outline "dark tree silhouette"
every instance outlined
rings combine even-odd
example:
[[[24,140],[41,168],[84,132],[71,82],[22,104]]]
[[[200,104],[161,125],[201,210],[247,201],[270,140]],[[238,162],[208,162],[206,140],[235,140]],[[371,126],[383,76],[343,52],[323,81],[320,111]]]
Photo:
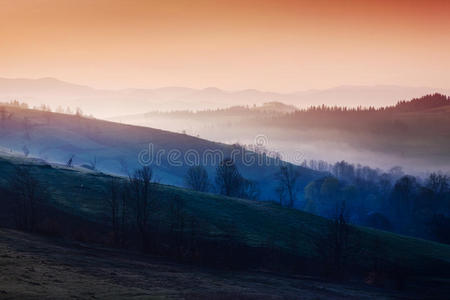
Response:
[[[346,275],[352,258],[357,256],[361,251],[360,242],[360,238],[356,232],[350,227],[345,219],[345,202],[343,202],[339,210],[338,215],[334,220],[329,220],[327,230],[321,235],[316,238],[314,242],[325,272],[330,276],[336,276],[340,278]]]
[[[31,174],[30,170],[27,168],[17,167],[9,182],[10,190],[15,202],[14,216],[16,221],[16,225],[20,229],[28,231],[35,231],[37,228],[38,221],[45,201],[49,196],[45,187],[35,176]]]
[[[252,200],[256,200],[258,199],[260,194],[260,190],[258,185],[256,182],[243,178],[241,178],[241,180],[240,191],[238,197]]]
[[[128,187],[123,185],[118,178],[111,178],[105,191],[105,198],[108,205],[110,209],[110,219],[111,225],[113,232],[113,240],[115,245],[123,245],[126,238],[126,229],[128,222],[129,205],[128,200],[129,200],[128,193]]]
[[[135,171],[134,175],[129,178],[129,191],[131,200],[134,205],[134,215],[136,226],[141,237],[142,245],[144,249],[148,246],[148,237],[149,225],[151,209],[151,205],[154,199],[153,198],[152,184],[153,174],[151,167],[145,166]]]
[[[391,194],[391,200],[393,201],[394,211],[394,222],[398,224],[400,231],[404,231],[411,223],[415,208],[416,198],[419,188],[418,184],[415,177],[411,176],[404,176],[395,183],[393,190]]]
[[[243,181],[242,177],[232,159],[226,158],[220,163],[216,170],[216,177],[215,179],[218,190],[219,193],[228,196],[236,197],[240,196],[242,187]]]
[[[204,192],[208,191],[209,187],[209,182],[208,175],[206,169],[202,166],[194,166],[189,168],[186,174],[185,179],[186,186],[194,190]]]
[[[97,171],[97,158],[95,155],[92,160],[90,160],[89,164],[91,169],[95,171],[96,169]]]
[[[449,191],[450,178],[446,175],[435,173],[431,173],[428,178],[426,182],[426,186],[438,195],[442,195],[447,192]]]
[[[296,200],[296,191],[297,181],[300,175],[297,169],[292,165],[291,164],[285,165],[280,166],[279,172],[275,175],[279,185],[277,191],[279,195],[287,194],[288,199],[288,207],[293,207]],[[279,201],[282,202],[282,200]]]
[[[73,160],[75,156],[76,155],[72,154],[66,164],[66,167],[71,168],[73,167]]]

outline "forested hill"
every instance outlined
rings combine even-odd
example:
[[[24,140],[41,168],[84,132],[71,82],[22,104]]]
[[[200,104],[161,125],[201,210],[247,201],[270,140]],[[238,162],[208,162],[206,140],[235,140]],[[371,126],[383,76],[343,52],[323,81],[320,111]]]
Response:
[[[446,106],[450,106],[450,97],[437,93],[431,95],[427,95],[419,98],[415,98],[409,101],[400,101],[394,106],[390,109],[399,112],[410,112],[421,111]]]
[[[418,98],[414,98],[410,100],[404,100],[398,101],[395,105],[376,108],[372,106],[368,107],[359,106],[354,108],[350,107],[342,106],[330,106],[324,105],[316,106],[312,106],[308,108],[295,111],[293,115],[299,114],[319,112],[358,112],[362,113],[367,112],[417,112],[440,107],[450,106],[450,97],[439,93],[435,93],[433,94],[429,94]]]

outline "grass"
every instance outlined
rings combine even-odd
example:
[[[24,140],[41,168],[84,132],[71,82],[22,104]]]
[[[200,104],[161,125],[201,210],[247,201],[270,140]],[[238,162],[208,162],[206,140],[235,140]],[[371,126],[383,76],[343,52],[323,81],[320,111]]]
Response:
[[[336,284],[310,277],[286,276],[267,272],[214,270],[188,265],[179,264],[160,258],[123,250],[104,248],[97,245],[57,240],[11,230],[0,229],[0,299],[182,299],[243,299],[247,300],[320,299],[405,299],[405,294],[375,288],[359,284]],[[408,299],[421,299],[416,295],[408,293]]]
[[[300,211],[281,207],[272,203],[230,198],[214,194],[202,193],[167,185],[155,184],[155,198],[159,204],[156,216],[162,223],[167,222],[170,201],[177,197],[183,199],[185,212],[198,221],[199,233],[205,239],[222,238],[228,234],[232,234],[243,243],[251,247],[258,247],[271,243],[274,247],[292,252],[307,259],[316,257],[316,251],[314,240],[325,233],[328,224],[326,219]],[[6,157],[0,159],[0,184],[6,184],[7,175],[11,173],[16,165],[25,165],[43,182],[47,184],[52,195],[51,204],[64,211],[95,222],[106,223],[108,209],[105,200],[106,187],[112,176],[105,174],[75,170],[59,166],[50,166],[42,162],[25,160],[20,158]],[[360,238],[361,256],[354,258],[354,263],[367,265],[371,263],[368,258],[374,255],[381,255],[385,261],[404,267],[418,275],[434,275],[443,276],[443,271],[448,276],[450,268],[450,246],[433,242],[362,227],[353,228]],[[382,253],[375,247],[376,242],[382,245]]]

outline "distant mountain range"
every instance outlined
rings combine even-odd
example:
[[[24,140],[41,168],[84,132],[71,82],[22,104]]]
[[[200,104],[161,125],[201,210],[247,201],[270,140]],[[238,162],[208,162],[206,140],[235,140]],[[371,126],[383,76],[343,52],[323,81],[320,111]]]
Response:
[[[79,107],[86,112],[100,118],[129,114],[135,114],[155,110],[165,111],[170,110],[197,110],[223,108],[238,105],[261,105],[268,102],[281,102],[301,108],[316,105],[362,106],[372,106],[377,107],[391,105],[399,101],[413,98],[436,92],[450,95],[450,90],[425,87],[411,87],[386,85],[368,86],[342,86],[328,89],[303,91],[292,93],[280,93],[268,92],[251,89],[236,91],[227,91],[212,87],[203,89],[196,89],[181,87],[166,87],[154,89],[129,89],[113,90],[97,89],[87,86],[69,83],[52,78],[30,79],[10,79],[0,78],[0,101],[7,101],[16,100],[27,103],[32,106],[44,104],[50,105],[54,109],[60,105],[64,107],[69,106],[73,109]]]

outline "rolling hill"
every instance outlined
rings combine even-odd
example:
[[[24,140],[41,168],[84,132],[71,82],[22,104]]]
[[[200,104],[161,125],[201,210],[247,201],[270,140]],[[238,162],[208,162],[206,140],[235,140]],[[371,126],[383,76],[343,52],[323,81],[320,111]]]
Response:
[[[318,250],[315,240],[326,234],[328,221],[323,218],[296,210],[281,207],[275,204],[220,196],[206,193],[200,193],[167,185],[155,184],[154,189],[158,205],[152,218],[161,228],[168,227],[171,203],[175,198],[182,199],[186,215],[197,220],[197,235],[204,240],[218,240],[226,241],[231,236],[244,246],[255,250],[268,247],[311,261],[317,258]],[[45,162],[3,155],[0,161],[0,186],[6,186],[8,174],[12,174],[16,166],[28,168],[32,174],[47,186],[52,196],[47,204],[71,216],[75,216],[85,223],[108,225],[108,205],[105,199],[106,187],[111,179],[111,175],[95,172],[87,172],[45,163]],[[352,264],[366,270],[370,270],[374,257],[380,258],[389,266],[395,266],[408,270],[408,282],[411,284],[428,282],[436,285],[444,282],[450,277],[450,246],[423,240],[360,227],[352,227],[355,234],[351,237],[357,240],[359,250],[352,259]],[[12,216],[3,211],[1,215],[3,224]],[[103,238],[107,238],[107,234],[102,234]],[[188,226],[185,230],[193,230]]]
[[[157,177],[160,182],[180,186],[184,186],[184,177],[189,166],[201,163],[207,168],[211,181],[213,181],[215,169],[222,159],[233,156],[239,170],[245,178],[255,181],[261,188],[261,200],[276,199],[274,177],[279,168],[279,161],[270,157],[245,150],[238,146],[212,142],[183,134],[179,134],[156,129],[121,124],[71,115],[46,112],[7,106],[2,111],[0,129],[0,145],[4,152],[22,153],[29,156],[65,165],[72,156],[74,165],[121,175],[129,175],[143,164],[151,164],[154,168]],[[302,167],[296,167],[302,175],[299,181],[300,190],[313,179],[322,174]]]

